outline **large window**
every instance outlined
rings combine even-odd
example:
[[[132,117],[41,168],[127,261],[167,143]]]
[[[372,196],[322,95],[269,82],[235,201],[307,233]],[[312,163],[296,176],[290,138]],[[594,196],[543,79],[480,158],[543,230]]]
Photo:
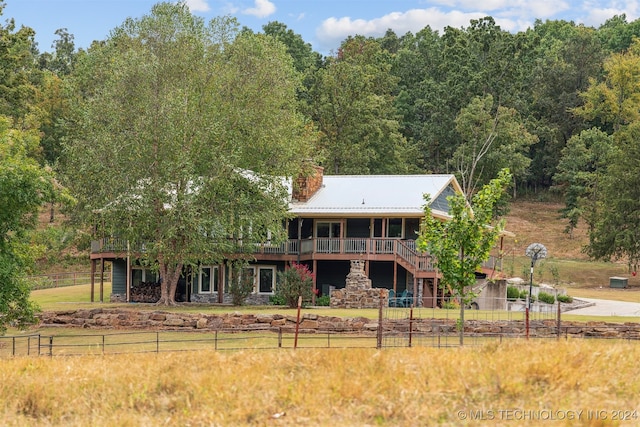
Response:
[[[339,222],[319,221],[316,225],[316,236],[320,238],[340,238],[341,223]]]
[[[316,252],[325,253],[339,253],[340,251],[341,224],[340,222],[326,221],[318,221],[316,224],[316,235],[317,239],[316,244]]]
[[[218,291],[218,283],[219,279],[218,272],[218,266],[204,266],[200,268],[199,281],[199,293],[210,293]]]
[[[243,269],[242,276],[239,280],[253,284],[253,291],[262,294],[273,294],[275,290],[275,282],[276,276],[275,271],[275,267],[271,266],[253,266]]]

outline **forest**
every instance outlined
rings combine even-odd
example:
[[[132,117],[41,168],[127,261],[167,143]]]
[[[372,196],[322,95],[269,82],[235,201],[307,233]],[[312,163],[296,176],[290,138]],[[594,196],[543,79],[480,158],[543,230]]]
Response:
[[[60,27],[51,50],[39,50],[31,27],[16,28],[11,17],[3,16],[0,2],[0,89],[0,168],[17,165],[45,179],[48,188],[18,195],[14,184],[2,183],[2,215],[20,197],[36,199],[35,205],[70,201],[87,209],[99,191],[84,178],[98,174],[101,168],[86,167],[87,151],[104,171],[112,166],[106,152],[116,153],[112,142],[154,141],[143,133],[150,122],[174,136],[190,132],[180,147],[192,150],[189,159],[168,149],[161,155],[184,168],[194,157],[220,163],[222,156],[231,164],[262,172],[288,172],[305,157],[324,167],[327,174],[387,174],[454,173],[469,198],[506,167],[512,172],[511,196],[550,190],[564,198],[568,233],[582,220],[589,226],[589,254],[595,258],[625,258],[634,266],[640,258],[640,243],[636,235],[640,222],[640,176],[634,159],[640,150],[640,19],[629,23],[624,15],[612,17],[597,29],[564,21],[537,21],[528,31],[513,33],[501,29],[490,16],[470,22],[465,28],[446,28],[440,33],[427,26],[417,33],[397,34],[390,30],[381,38],[349,36],[328,56],[321,55],[282,22],[269,22],[259,34],[241,26],[233,17],[220,17],[207,25],[185,11],[162,11],[168,4],[157,4],[147,18],[128,19],[106,40],[95,40],[88,49],[76,49],[73,34]],[[148,18],[156,17],[171,12],[189,38],[168,37],[161,42],[181,45],[181,63],[153,62],[141,46],[154,49]],[[151,100],[156,103],[127,102],[138,98],[151,99],[154,92],[145,85],[150,67],[165,80],[154,89],[179,87],[179,95]],[[125,154],[136,159],[141,170],[156,164],[148,160],[162,148],[152,144],[149,152],[141,143]],[[20,211],[11,227],[0,228],[0,236],[8,241],[24,223]],[[168,126],[177,107],[185,126]],[[235,199],[233,209],[250,215],[249,205]],[[196,138],[208,142],[206,147],[185,142]],[[164,102],[153,117],[145,113]],[[220,185],[211,191],[220,199]],[[210,84],[197,88],[190,81]],[[84,155],[85,164],[74,162]],[[182,105],[179,96],[189,100]],[[215,227],[216,222],[201,225]]]

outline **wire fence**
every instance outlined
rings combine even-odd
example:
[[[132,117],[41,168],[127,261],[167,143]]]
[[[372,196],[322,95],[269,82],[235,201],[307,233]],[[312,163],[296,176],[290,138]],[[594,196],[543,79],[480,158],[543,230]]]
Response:
[[[54,273],[43,275],[26,276],[26,280],[30,285],[32,290],[36,290],[63,287],[81,285],[91,283],[92,272],[67,272],[63,273]],[[111,282],[111,271],[108,270],[103,273],[99,272],[94,272],[94,283],[99,283],[101,279],[101,273],[103,282]]]
[[[298,327],[304,319],[297,318],[294,327],[267,327],[258,331],[247,325],[245,329],[227,329],[137,330],[125,332],[85,333],[83,328],[67,328],[59,334],[29,334],[13,336],[0,336],[0,357],[102,355],[130,353],[154,353],[204,350],[229,351],[249,349],[346,348],[451,347],[465,345],[481,345],[508,340],[529,340],[609,339],[640,342],[640,324],[592,322],[597,324],[580,326],[573,322],[562,322],[562,307],[557,303],[524,311],[497,309],[488,310],[464,309],[464,322],[458,309],[411,307],[391,307],[380,305],[378,319],[371,319],[368,328],[357,331],[347,331],[343,329],[313,330],[306,329],[300,332]]]

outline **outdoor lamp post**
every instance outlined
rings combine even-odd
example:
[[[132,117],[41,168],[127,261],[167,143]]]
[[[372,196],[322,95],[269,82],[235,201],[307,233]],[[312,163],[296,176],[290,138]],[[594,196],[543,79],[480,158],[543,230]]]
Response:
[[[532,288],[533,282],[533,275],[535,262],[539,259],[543,259],[546,258],[547,250],[545,246],[540,243],[533,243],[527,247],[525,252],[526,256],[531,257],[530,281],[529,298],[528,309],[532,308],[531,307]]]

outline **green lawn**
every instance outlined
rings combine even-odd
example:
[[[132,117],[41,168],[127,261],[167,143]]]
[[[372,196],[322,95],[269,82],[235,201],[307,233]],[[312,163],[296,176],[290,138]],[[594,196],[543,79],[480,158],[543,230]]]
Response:
[[[280,306],[244,306],[240,307],[224,305],[186,304],[173,307],[158,306],[154,304],[143,304],[109,303],[108,299],[111,292],[111,283],[105,283],[104,293],[106,302],[100,304],[97,285],[94,298],[96,302],[90,303],[90,284],[32,291],[31,298],[45,311],[103,308],[122,308],[142,310],[159,310],[173,312],[198,313],[215,313],[220,314],[237,312],[275,314],[279,314],[287,316],[297,316],[297,310]],[[569,289],[570,294],[577,297],[581,296],[594,298],[615,299],[626,301],[637,301],[640,293],[637,289],[578,289]],[[378,319],[378,309],[332,309],[328,307],[312,307],[302,309],[301,314],[355,318],[360,317],[371,319]],[[471,320],[487,320],[491,321],[508,320],[524,320],[524,312],[518,312],[475,310],[466,310],[464,319]],[[425,318],[450,319],[454,321],[459,318],[459,310],[454,310],[422,308],[415,308],[413,314],[414,318]],[[619,323],[640,321],[638,317],[594,316],[584,316],[562,313],[562,319],[566,321],[594,321],[615,322]],[[405,318],[409,317],[409,311],[405,309],[385,308],[384,317],[392,319]],[[548,318],[553,318],[553,314],[542,314],[532,313],[532,320]]]

